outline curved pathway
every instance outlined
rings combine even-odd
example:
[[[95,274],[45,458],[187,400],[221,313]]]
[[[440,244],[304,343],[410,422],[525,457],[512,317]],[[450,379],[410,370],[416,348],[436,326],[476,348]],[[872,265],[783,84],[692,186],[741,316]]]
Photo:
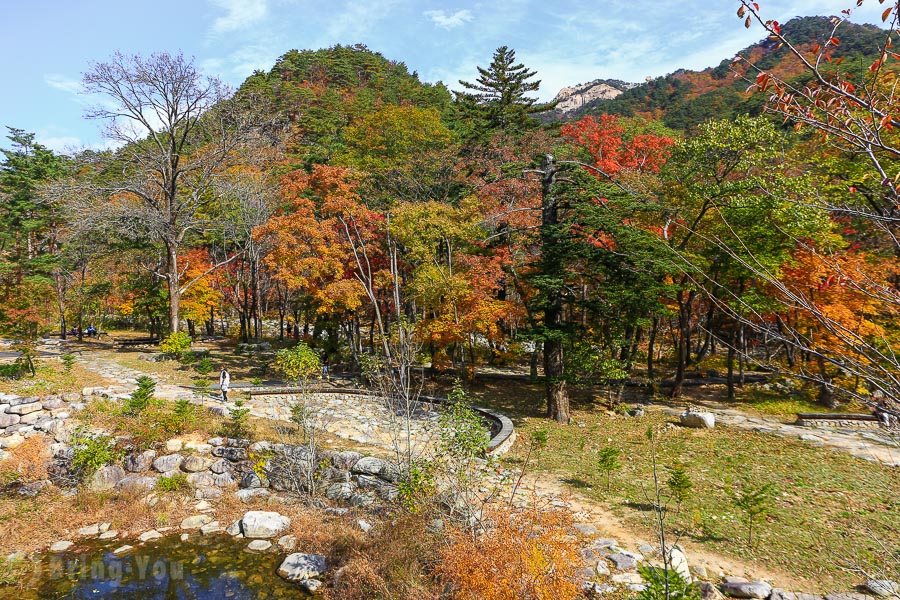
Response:
[[[694,402],[715,414],[719,423],[727,426],[752,430],[781,437],[795,438],[814,445],[848,453],[855,457],[900,468],[900,438],[888,434],[883,430],[863,430],[815,428],[782,423],[776,418],[754,416],[737,409],[711,401]],[[380,402],[358,398],[351,400],[334,398],[321,407],[330,432],[338,437],[393,450],[391,435],[383,433],[395,425],[396,419]],[[157,381],[157,396],[168,400],[187,399],[197,400],[195,394],[188,388],[163,381],[157,376],[123,366],[113,359],[85,353],[78,357],[82,366],[112,381],[117,381],[117,385],[106,389],[113,397],[126,397],[136,386],[136,377],[148,374]],[[255,397],[248,403],[254,416],[288,421],[290,397],[274,395]],[[435,419],[435,413],[425,410],[422,415],[422,425],[418,428],[425,444],[432,436],[426,423]],[[203,404],[221,409],[222,403],[212,396],[203,399]],[[682,408],[662,407],[663,412],[675,416],[680,415]]]

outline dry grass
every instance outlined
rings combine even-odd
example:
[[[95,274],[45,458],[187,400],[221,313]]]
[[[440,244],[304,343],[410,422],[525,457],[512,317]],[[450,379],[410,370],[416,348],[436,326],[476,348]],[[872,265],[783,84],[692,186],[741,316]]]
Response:
[[[616,512],[645,539],[654,539],[647,491],[653,486],[647,431],[650,427],[662,432],[657,447],[659,464],[666,467],[682,461],[693,484],[693,493],[669,519],[669,528],[691,544],[750,565],[756,563],[771,569],[790,573],[813,589],[830,590],[859,582],[857,576],[841,568],[853,559],[875,559],[882,550],[876,540],[895,546],[900,538],[900,483],[897,470],[853,457],[848,454],[758,432],[725,427],[708,430],[685,429],[674,425],[675,419],[653,410],[640,419],[610,415],[586,390],[575,390],[572,425],[562,426],[543,419],[542,389],[534,385],[488,385],[475,390],[481,403],[511,415],[521,436],[542,428],[548,432],[548,445],[533,464],[536,470],[554,475],[574,490]],[[759,541],[748,549],[746,525],[734,500],[745,486],[766,484],[772,483],[778,490],[770,517],[760,526],[753,526]],[[609,446],[622,450],[622,468],[612,474],[612,493],[606,494],[605,476],[597,465],[598,451]],[[509,467],[518,468],[522,464],[524,444],[518,444],[504,460]],[[663,486],[669,473],[662,471]]]
[[[47,478],[47,464],[50,454],[43,435],[35,435],[28,438],[20,445],[12,450],[6,460],[0,462],[0,482],[15,482],[25,484],[40,481]]]
[[[40,357],[36,362],[36,373],[34,377],[27,376],[19,380],[8,380],[0,379],[0,393],[17,394],[23,396],[43,396],[71,392],[80,392],[85,387],[104,387],[115,383],[77,364],[74,365],[70,372],[66,372],[61,361],[57,358]]]

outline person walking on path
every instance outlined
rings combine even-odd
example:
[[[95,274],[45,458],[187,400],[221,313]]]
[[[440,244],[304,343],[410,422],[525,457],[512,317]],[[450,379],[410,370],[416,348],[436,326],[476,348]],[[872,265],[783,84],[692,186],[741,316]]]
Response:
[[[221,370],[219,381],[222,394],[222,403],[227,402],[227,393],[230,387],[230,381],[231,377],[230,374],[224,366],[223,366]]]
[[[321,356],[322,374],[323,379],[329,379],[329,361],[327,353],[322,352]]]

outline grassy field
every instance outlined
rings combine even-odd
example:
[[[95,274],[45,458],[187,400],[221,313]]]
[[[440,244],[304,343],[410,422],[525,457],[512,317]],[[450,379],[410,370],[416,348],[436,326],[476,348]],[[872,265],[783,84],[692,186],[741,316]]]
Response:
[[[794,574],[822,591],[859,582],[860,575],[848,571],[856,562],[884,562],[882,543],[895,547],[900,539],[900,471],[797,441],[745,430],[722,427],[711,430],[686,429],[676,425],[674,419],[654,409],[641,418],[618,416],[607,411],[584,390],[575,391],[573,423],[567,427],[544,420],[542,388],[517,382],[482,385],[472,390],[480,403],[501,410],[514,419],[519,434],[527,439],[537,429],[548,431],[548,444],[533,463],[536,471],[552,473],[581,494],[605,504],[639,530],[646,528],[647,538],[652,540],[650,497],[653,487],[651,449],[647,436],[648,428],[656,432],[656,452],[663,488],[670,473],[666,468],[681,463],[693,485],[687,499],[669,513],[668,526],[670,533],[703,545],[714,552],[758,563]],[[770,514],[754,531],[753,545],[748,547],[745,517],[735,502],[743,490],[771,483],[775,488]],[[612,473],[611,491],[606,492],[606,478],[597,465],[598,452],[605,447],[619,448],[622,468]],[[505,460],[512,467],[521,463],[526,444],[518,443]],[[897,560],[888,558],[896,569]]]

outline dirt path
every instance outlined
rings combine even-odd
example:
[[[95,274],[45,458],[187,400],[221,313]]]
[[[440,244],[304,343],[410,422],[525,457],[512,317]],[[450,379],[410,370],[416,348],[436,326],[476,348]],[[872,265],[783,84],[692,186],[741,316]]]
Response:
[[[573,490],[561,480],[563,476],[545,473],[527,480],[527,484],[523,484],[523,489],[532,491],[539,497],[548,501],[563,500],[573,513],[576,523],[590,524],[598,528],[594,538],[610,538],[616,540],[622,548],[633,551],[646,544],[653,546],[658,544],[650,527],[642,528],[629,526],[603,503],[599,503]],[[711,552],[700,545],[683,539],[676,542],[683,548],[691,566],[701,566],[705,568],[710,579],[715,580],[722,576],[741,576],[750,579],[762,579],[781,589],[810,591],[816,587],[814,582],[805,581],[785,572],[772,569],[757,563],[743,561]]]

